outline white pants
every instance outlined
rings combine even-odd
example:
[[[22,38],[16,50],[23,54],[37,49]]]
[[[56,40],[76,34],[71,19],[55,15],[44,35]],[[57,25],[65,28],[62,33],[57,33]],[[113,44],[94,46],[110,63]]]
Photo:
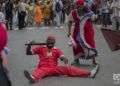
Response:
[[[56,15],[54,19],[54,21],[55,21],[57,26],[60,26],[61,24],[61,17],[62,11],[59,12],[54,15]]]

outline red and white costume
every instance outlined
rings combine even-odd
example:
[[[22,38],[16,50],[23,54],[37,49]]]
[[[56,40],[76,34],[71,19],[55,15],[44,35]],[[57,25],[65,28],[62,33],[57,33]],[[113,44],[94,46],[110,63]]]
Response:
[[[83,55],[85,55],[85,49],[84,51],[85,47],[86,47],[90,49],[92,49],[97,50],[94,48],[96,48],[95,44],[94,35],[94,28],[92,23],[91,18],[90,16],[86,16],[87,14],[80,17],[78,14],[76,9],[72,11],[69,18],[71,18],[69,19],[75,23],[73,31],[72,38],[73,38],[75,43],[76,43],[77,46],[75,48],[73,45],[73,49],[74,55],[77,59],[78,58]]]

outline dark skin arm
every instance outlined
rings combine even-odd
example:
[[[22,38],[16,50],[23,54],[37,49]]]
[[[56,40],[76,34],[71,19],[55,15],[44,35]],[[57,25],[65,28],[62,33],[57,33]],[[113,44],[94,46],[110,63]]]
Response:
[[[68,59],[65,57],[61,57],[60,60],[64,62],[66,64],[68,64]]]
[[[34,47],[41,44],[41,43],[35,43],[34,41],[30,41],[28,44],[25,44],[25,46],[28,46],[26,47],[26,55],[35,55],[34,52],[32,52],[32,49]],[[42,43],[42,44],[44,44]]]

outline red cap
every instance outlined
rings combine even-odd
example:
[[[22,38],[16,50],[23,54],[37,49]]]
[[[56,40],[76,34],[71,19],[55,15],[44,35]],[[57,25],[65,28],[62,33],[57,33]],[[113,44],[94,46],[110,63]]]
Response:
[[[84,6],[84,0],[77,0],[76,2],[77,6]]]
[[[2,50],[3,50],[7,43],[7,34],[6,27],[2,27],[4,26],[1,24],[0,25],[0,54]]]

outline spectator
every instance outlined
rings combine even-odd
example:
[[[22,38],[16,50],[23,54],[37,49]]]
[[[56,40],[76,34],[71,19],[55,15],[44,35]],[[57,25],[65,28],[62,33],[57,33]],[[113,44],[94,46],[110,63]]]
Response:
[[[61,23],[61,17],[62,13],[63,5],[61,0],[54,0],[53,3],[53,9],[55,16],[54,20],[57,26],[60,27]]]
[[[104,4],[102,11],[102,18],[103,16],[102,20],[104,20],[102,22],[104,27],[107,27],[107,25],[110,25],[110,16],[109,9],[107,1],[105,1]]]
[[[26,11],[27,4],[25,3],[21,0],[20,0],[18,6],[18,24],[19,30],[22,30],[25,26],[26,22],[25,24]]]
[[[12,29],[12,24],[13,20],[12,22],[13,16],[13,4],[11,0],[7,0],[5,3],[5,15],[7,22],[6,24],[7,26],[8,31],[9,29],[12,30],[13,28]]]
[[[113,2],[111,6],[111,7],[113,11],[112,18],[113,22],[113,26],[114,26],[116,30],[119,30],[120,22],[120,0],[117,0],[113,1]]]
[[[29,1],[27,8],[27,26],[33,26],[34,18],[34,7],[32,3],[30,2]]]
[[[34,20],[35,18],[35,22],[37,26],[38,27],[39,27],[42,21],[43,17],[42,12],[41,5],[40,1],[37,0],[36,3],[34,11],[35,15],[34,18],[35,16]]]
[[[52,4],[50,0],[47,0],[44,6],[43,12],[44,14],[44,19],[45,25],[50,25],[52,13]]]

